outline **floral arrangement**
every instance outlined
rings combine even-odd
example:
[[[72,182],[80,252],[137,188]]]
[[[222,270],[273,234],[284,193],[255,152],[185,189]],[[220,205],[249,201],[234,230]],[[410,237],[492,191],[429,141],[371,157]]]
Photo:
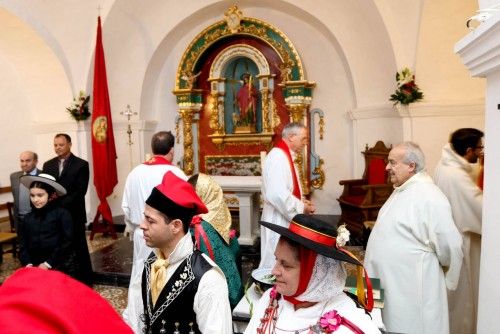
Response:
[[[394,105],[399,103],[405,105],[415,102],[423,98],[423,94],[418,87],[415,82],[415,77],[409,68],[404,67],[401,72],[396,73],[397,88],[395,92],[391,95],[390,100],[394,101]]]
[[[80,90],[79,95],[73,99],[73,101],[70,106],[65,109],[70,113],[71,117],[77,121],[85,120],[90,117],[91,113],[89,112],[89,108],[88,103],[91,97],[84,92],[86,91]]]

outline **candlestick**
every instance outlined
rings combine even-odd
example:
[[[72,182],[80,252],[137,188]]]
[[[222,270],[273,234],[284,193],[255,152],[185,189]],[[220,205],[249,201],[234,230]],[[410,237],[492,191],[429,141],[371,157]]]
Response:
[[[131,109],[130,105],[128,105],[127,104],[126,109],[124,112],[120,112],[120,114],[126,116],[127,118],[127,128],[128,140],[127,144],[129,145],[133,145],[132,138],[131,140],[132,130],[130,120],[132,115],[137,115],[137,112],[133,112]]]

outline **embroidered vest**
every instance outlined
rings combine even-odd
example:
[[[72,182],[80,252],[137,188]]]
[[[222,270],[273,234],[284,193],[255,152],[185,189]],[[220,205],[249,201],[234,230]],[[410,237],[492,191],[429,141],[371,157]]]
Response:
[[[142,277],[142,292],[144,311],[145,333],[159,333],[162,328],[166,329],[166,333],[173,333],[176,329],[182,333],[188,333],[191,329],[190,323],[192,323],[192,328],[195,333],[201,334],[196,321],[196,315],[193,309],[194,298],[198,288],[201,277],[213,267],[203,257],[201,252],[195,250],[191,255],[186,258],[176,270],[159,295],[156,305],[152,305],[151,293],[150,289],[151,267],[152,263],[156,260],[156,256],[153,252],[146,261]]]

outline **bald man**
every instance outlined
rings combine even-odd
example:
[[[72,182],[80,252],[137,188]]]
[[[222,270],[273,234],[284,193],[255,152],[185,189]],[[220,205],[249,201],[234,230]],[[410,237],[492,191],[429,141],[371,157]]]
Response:
[[[25,215],[31,212],[30,200],[29,195],[29,190],[19,182],[20,177],[24,175],[37,175],[42,172],[37,167],[38,157],[36,153],[31,151],[25,151],[21,153],[19,158],[21,171],[15,172],[10,175],[11,185],[14,201],[14,212],[15,226],[17,231],[18,224],[23,221]]]

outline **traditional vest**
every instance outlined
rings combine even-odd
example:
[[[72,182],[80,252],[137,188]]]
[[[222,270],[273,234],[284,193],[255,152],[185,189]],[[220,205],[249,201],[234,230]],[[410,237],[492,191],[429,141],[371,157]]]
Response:
[[[162,328],[166,329],[166,333],[172,333],[177,330],[181,333],[187,333],[192,329],[196,334],[201,333],[196,322],[196,315],[193,309],[194,299],[201,278],[212,267],[199,251],[195,250],[192,254],[187,257],[176,270],[159,295],[156,305],[153,306],[150,289],[151,269],[152,264],[157,258],[153,252],[146,261],[142,277],[142,296],[145,313],[144,314],[145,327],[148,334],[159,333]]]

